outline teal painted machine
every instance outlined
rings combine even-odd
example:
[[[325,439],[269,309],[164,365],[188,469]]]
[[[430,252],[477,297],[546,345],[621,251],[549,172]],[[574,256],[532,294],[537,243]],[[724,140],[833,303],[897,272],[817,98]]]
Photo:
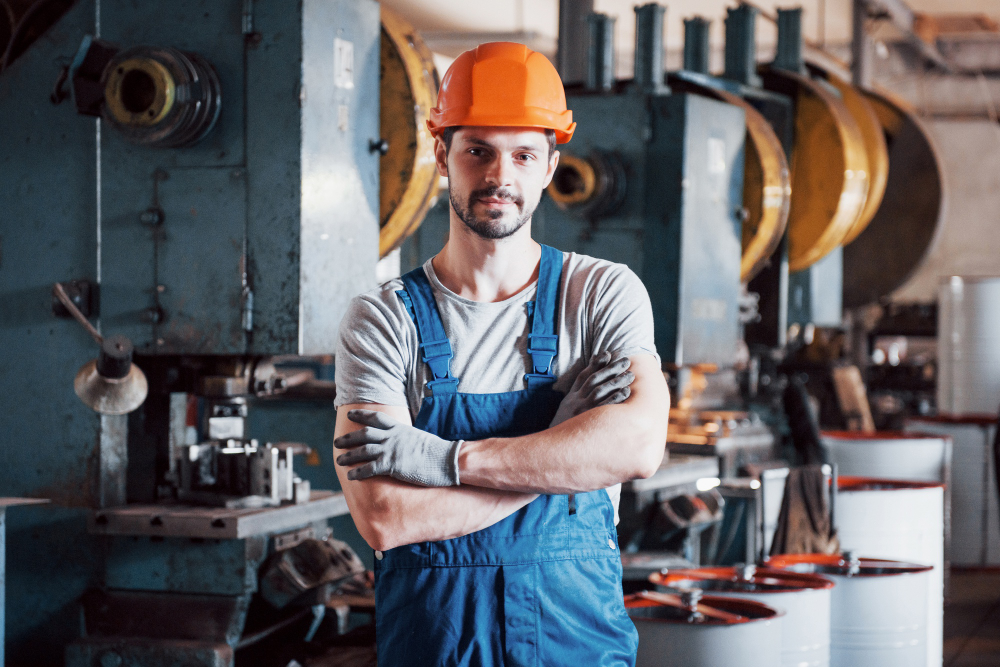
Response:
[[[739,339],[739,308],[740,216],[743,175],[744,116],[741,109],[703,96],[673,91],[664,84],[663,55],[663,7],[652,4],[637,8],[635,78],[631,81],[615,81],[607,59],[613,19],[599,15],[591,16],[592,42],[590,72],[585,89],[568,89],[568,103],[579,126],[571,143],[561,148],[562,159],[547,196],[539,208],[535,233],[538,240],[562,249],[600,257],[627,264],[645,283],[653,305],[657,348],[664,363],[676,365],[714,364],[724,368],[733,366]]]
[[[52,506],[21,508],[7,518],[7,658],[10,665],[230,665],[235,652],[289,619],[306,624],[322,596],[283,607],[260,603],[258,568],[295,544],[336,534],[370,558],[336,492],[336,478],[329,452],[335,417],[324,364],[301,355],[332,355],[341,316],[352,295],[374,286],[378,250],[379,126],[379,4],[374,0],[307,0],[298,4],[189,0],[151,5],[109,0],[80,0],[0,75],[0,114],[4,127],[0,164],[5,180],[0,192],[0,328],[4,447],[0,481],[4,495],[49,498]],[[74,320],[54,315],[52,289],[58,281],[101,333],[127,335],[149,382],[149,397],[129,416],[96,415],[73,394],[75,370],[98,354],[93,340]],[[183,504],[183,457],[205,442],[271,457],[275,466],[252,469],[285,474],[283,487],[247,472],[246,461],[231,457],[232,480],[222,483],[220,458],[202,481],[200,502]],[[312,399],[295,399],[294,380],[312,367]]]
[[[533,219],[533,238],[562,250],[582,253],[626,264],[644,281],[653,305],[657,349],[664,363],[673,366],[713,365],[730,369],[735,362],[740,336],[740,246],[745,120],[741,108],[688,92],[673,92],[665,83],[663,63],[663,25],[665,8],[654,3],[637,8],[635,77],[631,82],[614,79],[613,19],[603,15],[590,16],[591,41],[587,85],[567,87],[568,104],[578,125],[572,142],[560,147],[560,166]],[[442,196],[414,235],[401,247],[402,270],[418,266],[440,250],[448,234],[448,199]]]

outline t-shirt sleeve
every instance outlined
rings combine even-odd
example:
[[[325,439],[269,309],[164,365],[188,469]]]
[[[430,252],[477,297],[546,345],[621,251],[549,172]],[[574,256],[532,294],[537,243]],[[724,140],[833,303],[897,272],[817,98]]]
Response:
[[[335,361],[336,398],[335,406],[358,403],[373,403],[395,406],[407,406],[406,388],[407,368],[406,351],[407,323],[401,320],[405,313],[402,306],[388,305],[387,300],[399,298],[386,289],[380,295],[366,294],[353,298],[340,325]]]
[[[622,264],[613,264],[604,269],[591,294],[592,303],[590,324],[591,336],[591,350],[594,357],[609,351],[618,356],[633,356],[639,354],[651,354],[659,360],[655,345],[653,314],[650,300],[645,286],[635,273]]]

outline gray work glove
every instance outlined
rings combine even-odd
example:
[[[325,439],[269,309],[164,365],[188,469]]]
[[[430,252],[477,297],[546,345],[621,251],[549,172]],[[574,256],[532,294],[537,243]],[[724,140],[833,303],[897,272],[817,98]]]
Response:
[[[580,372],[570,390],[563,399],[550,425],[551,428],[594,407],[620,403],[630,396],[630,386],[634,379],[634,374],[628,370],[631,361],[626,357],[612,361],[612,352],[607,352],[592,359],[589,365]]]
[[[361,465],[348,471],[348,480],[362,480],[378,475],[389,476],[408,483],[431,487],[459,486],[458,453],[463,441],[448,441],[430,433],[402,423],[383,413],[371,410],[354,409],[348,412],[348,419],[366,427],[334,439],[335,448],[348,450],[335,460],[341,466]]]

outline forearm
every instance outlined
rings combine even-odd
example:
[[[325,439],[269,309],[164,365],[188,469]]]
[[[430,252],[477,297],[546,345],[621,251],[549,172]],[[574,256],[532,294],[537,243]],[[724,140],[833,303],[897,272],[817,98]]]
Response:
[[[669,399],[665,382],[652,356],[634,357],[632,367],[637,373],[630,398],[624,403],[595,408],[542,432],[515,438],[495,438],[464,443],[459,455],[460,480],[463,484],[500,490],[552,494],[585,492],[652,475],[661,464],[665,450]]]
[[[536,495],[467,486],[436,488],[415,486],[382,476],[356,481],[347,479],[348,468],[337,464],[336,471],[353,519],[362,537],[376,550],[386,550],[400,545],[423,541],[436,541],[468,534],[485,528],[508,516],[533,500]],[[347,413],[354,408],[375,409],[409,423],[407,408],[366,404],[344,406],[337,412],[336,437],[358,429],[359,425],[347,420]]]
[[[440,541],[476,532],[496,523],[531,502],[537,495],[466,486],[438,488],[418,487],[385,477],[379,477],[357,481],[349,481],[341,477],[350,510],[361,535],[374,549],[383,551],[397,546],[424,541]]]

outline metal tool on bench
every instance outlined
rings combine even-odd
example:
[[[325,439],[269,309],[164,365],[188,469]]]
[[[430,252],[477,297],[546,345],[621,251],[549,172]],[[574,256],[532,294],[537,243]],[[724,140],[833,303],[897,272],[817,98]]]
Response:
[[[168,476],[174,483],[177,497],[180,501],[234,508],[276,506],[289,502],[298,504],[309,502],[311,484],[294,473],[294,455],[311,453],[311,449],[306,444],[285,442],[261,443],[256,439],[247,439],[248,396],[238,393],[247,389],[244,383],[227,382],[219,376],[207,376],[199,382],[201,392],[219,395],[204,397],[185,395],[171,407],[175,410],[184,409],[185,423],[190,419],[191,403],[201,401],[202,418],[200,428],[185,424],[183,445],[175,442],[173,474]],[[281,376],[271,375],[266,379],[257,380],[263,393],[287,382]],[[187,442],[193,434],[196,442]],[[173,415],[172,422],[179,416]]]

